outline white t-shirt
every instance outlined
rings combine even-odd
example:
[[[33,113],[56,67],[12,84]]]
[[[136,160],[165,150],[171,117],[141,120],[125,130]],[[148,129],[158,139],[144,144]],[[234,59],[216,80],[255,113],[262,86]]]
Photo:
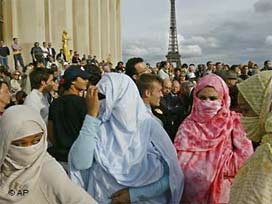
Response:
[[[162,69],[160,69],[159,73],[158,73],[160,78],[163,80],[168,79],[169,79],[169,75]]]
[[[44,58],[47,58],[48,54],[48,49],[42,46],[41,49],[42,49]]]
[[[187,75],[189,79],[196,78],[196,76],[194,72],[189,72]]]
[[[26,98],[24,104],[25,105],[31,106],[34,109],[39,112],[39,113],[47,125],[48,120],[49,108],[49,103],[46,97],[41,92],[36,89],[33,89],[30,93]]]

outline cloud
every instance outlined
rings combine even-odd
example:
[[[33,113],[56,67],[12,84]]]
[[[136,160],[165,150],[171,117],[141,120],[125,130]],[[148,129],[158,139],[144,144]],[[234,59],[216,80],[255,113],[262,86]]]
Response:
[[[182,35],[178,34],[178,35],[177,39],[178,37],[178,42],[181,43],[183,43],[185,41],[185,37]]]
[[[162,42],[159,38],[155,39],[152,39],[148,37],[142,37],[144,38],[132,39],[128,39],[124,41],[123,48],[123,53],[124,61],[125,61],[132,57],[142,57],[145,61],[153,63],[165,59],[165,55],[167,54],[167,47],[165,42],[165,46],[163,46],[161,42]]]
[[[245,50],[248,52],[256,52],[256,48],[246,48]]]
[[[180,49],[180,50],[182,57],[187,58],[193,57],[197,57],[202,55],[202,48],[198,45],[184,45],[186,46],[182,46]]]
[[[254,7],[256,12],[265,13],[272,11],[272,1],[270,0],[261,0],[257,1],[254,5]]]
[[[203,63],[207,61],[222,61],[231,64],[236,64],[246,62],[251,59],[257,63],[262,64],[264,60],[271,57],[272,33],[268,25],[272,25],[272,12],[267,11],[272,9],[272,0],[243,0],[238,2],[234,0],[230,0],[229,6],[238,4],[237,7],[224,6],[229,3],[222,3],[221,7],[227,7],[218,13],[209,7],[205,12],[198,10],[193,6],[189,10],[187,6],[178,23],[178,38],[181,57],[187,62],[196,63]],[[133,35],[124,35],[123,47],[124,55],[124,60],[135,55],[141,56],[147,61],[153,63],[157,61],[165,60],[168,48],[168,29],[162,26],[155,29],[151,29],[149,24],[141,28],[141,32],[133,32]],[[211,2],[216,2],[216,0],[208,0]],[[264,12],[266,16],[264,17]]]
[[[168,36],[162,33],[160,37],[153,37],[149,36],[141,37],[137,39],[133,38],[134,39],[126,39],[123,44],[123,51],[124,61],[134,56],[138,56],[144,58],[148,62],[153,63],[167,59],[165,57],[168,51]],[[178,36],[179,44],[179,50],[183,58],[199,57],[203,54],[201,45],[205,45],[214,46],[215,40],[211,38],[206,39],[201,37],[200,36],[188,39],[181,35]]]
[[[140,47],[136,45],[132,44],[131,44],[127,46],[124,51],[126,55],[135,56],[142,56],[148,54],[148,50],[146,48]]]
[[[202,36],[192,36],[192,37],[184,41],[186,45],[187,44],[198,44],[204,47],[216,48],[219,47],[219,43],[217,39],[214,37],[209,37],[211,36],[206,37]]]
[[[204,63],[210,60],[215,62],[222,61],[231,64],[246,63],[250,58],[259,64],[263,64],[264,60],[271,58],[271,39],[272,33],[269,25],[272,25],[272,0],[233,0],[223,1],[213,0],[199,1],[200,3],[196,5],[196,0],[190,1],[177,1],[176,5],[177,9],[177,26],[180,51],[181,56],[188,63]],[[136,49],[130,46],[126,46],[124,41],[123,46],[129,49],[128,52],[131,53],[142,50],[145,58],[149,61],[155,61],[164,60],[167,53],[168,44],[169,24],[169,2],[162,0],[148,0],[149,4],[153,6],[148,11],[148,16],[144,12],[140,21],[135,13],[134,22],[127,21],[128,25],[122,26],[125,31],[123,36],[129,44],[137,44]],[[162,36],[160,40],[156,39],[156,43],[151,39],[158,34]],[[130,11],[125,16],[128,20],[132,15]],[[128,2],[128,6],[131,7],[130,0],[123,0]],[[161,1],[165,3],[165,7],[160,6]],[[134,42],[140,38],[143,43]],[[143,0],[139,0],[136,2],[146,2]],[[149,36],[149,39],[141,39]],[[150,19],[152,22],[146,20],[144,19]],[[132,10],[136,10],[133,6]],[[125,49],[122,50],[126,53]]]
[[[272,45],[272,35],[270,35],[266,37],[265,44],[268,45]]]

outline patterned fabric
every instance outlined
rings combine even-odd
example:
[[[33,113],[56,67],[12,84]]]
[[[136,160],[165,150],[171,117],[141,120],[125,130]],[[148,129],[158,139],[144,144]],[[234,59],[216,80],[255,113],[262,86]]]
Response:
[[[272,140],[272,114],[271,110],[272,88],[272,71],[265,71],[254,76],[243,82],[238,86],[239,91],[256,114],[256,117],[244,117],[244,121],[248,122],[245,127],[245,129],[248,133],[249,138],[257,142],[261,141],[261,145],[259,146],[254,154],[241,169],[237,175],[231,189],[230,202],[232,204],[271,204],[272,202],[272,154],[272,146],[271,148]]]
[[[272,71],[265,71],[255,76],[250,78],[242,83],[238,84],[238,89],[241,94],[250,106],[257,116],[258,117],[244,117],[245,121],[249,122],[255,120],[254,122],[251,122],[252,129],[256,129],[254,134],[249,134],[247,130],[248,137],[255,142],[260,142],[265,134],[272,132],[272,114],[270,108],[271,108],[272,92],[272,84],[271,80],[272,76]],[[247,125],[246,123],[242,125]]]
[[[229,191],[234,177],[238,170],[253,152],[251,143],[246,137],[244,130],[241,125],[240,118],[240,114],[230,111],[230,100],[228,88],[223,80],[214,74],[210,74],[202,78],[198,83],[194,92],[194,102],[192,112],[184,122],[180,126],[175,141],[175,146],[177,151],[180,164],[184,172],[185,178],[185,187],[182,202],[184,204],[208,204],[229,203]],[[199,114],[198,107],[200,101],[197,96],[199,91],[208,86],[213,88],[219,93],[221,104],[221,108],[216,115],[208,120],[203,114]]]

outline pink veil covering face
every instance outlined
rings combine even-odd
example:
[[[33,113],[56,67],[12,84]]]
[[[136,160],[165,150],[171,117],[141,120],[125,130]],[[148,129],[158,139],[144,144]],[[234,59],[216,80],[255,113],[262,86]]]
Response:
[[[194,91],[194,102],[192,112],[184,121],[180,126],[175,139],[175,145],[178,155],[180,164],[185,174],[185,190],[183,196],[183,204],[189,203],[192,204],[196,203],[201,204],[223,203],[228,202],[229,190],[231,185],[231,181],[226,182],[225,177],[234,177],[239,168],[243,163],[253,152],[251,143],[247,138],[244,130],[241,125],[240,118],[240,114],[230,111],[230,99],[228,87],[220,77],[214,74],[210,74],[200,79]],[[222,106],[215,116],[209,120],[206,120],[204,115],[198,113],[197,107],[200,101],[197,97],[197,92],[208,86],[213,87],[219,93]]]

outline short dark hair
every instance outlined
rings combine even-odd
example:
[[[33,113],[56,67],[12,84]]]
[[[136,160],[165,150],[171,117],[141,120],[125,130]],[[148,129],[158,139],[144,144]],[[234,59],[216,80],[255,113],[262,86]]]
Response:
[[[56,64],[52,64],[50,68],[50,70],[54,71],[52,72],[57,72],[58,70],[58,68]]]
[[[120,60],[117,64],[117,66],[125,64],[121,61]]]
[[[7,87],[9,87],[8,83],[6,81],[2,80],[0,80],[0,89],[1,89],[3,84],[6,84]]]
[[[142,58],[138,57],[133,57],[135,58],[131,58],[127,61],[126,66],[126,71],[125,73],[134,80],[133,75],[137,74],[136,73],[135,65],[139,63],[141,63],[145,61]]]
[[[84,66],[85,70],[90,74],[90,77],[88,79],[90,84],[92,85],[96,85],[98,83],[102,76],[102,73],[99,67],[93,64],[88,64]]]
[[[162,61],[160,64],[160,68],[162,68],[166,66],[168,62],[166,61]]]
[[[270,61],[271,63],[271,60],[267,60],[264,62],[264,66],[267,66]]]
[[[16,100],[17,101],[19,105],[24,103],[24,100],[23,99],[27,97],[27,94],[23,91],[18,91],[15,96]]]
[[[248,65],[244,65],[241,69],[243,70],[247,67],[248,69]]]
[[[2,73],[7,76],[10,77],[11,77],[11,73],[6,69],[4,65],[0,65],[0,73]]]
[[[142,74],[136,82],[136,84],[138,88],[140,95],[143,96],[144,92],[149,89],[153,89],[153,83],[156,82],[162,85],[163,83],[162,79],[158,76],[154,74]]]
[[[31,88],[32,89],[38,89],[41,87],[41,83],[42,81],[46,81],[50,78],[49,77],[52,73],[53,72],[49,70],[44,68],[34,68],[34,70],[30,73],[29,78],[30,76]]]
[[[213,63],[211,62],[213,61],[208,61],[206,64],[207,66]]]
[[[181,68],[175,68],[174,71],[175,73],[179,71],[181,72]]]
[[[182,68],[188,68],[188,64],[184,63],[183,65],[182,63]]]
[[[232,65],[230,68],[230,70],[235,71],[236,67],[240,67],[237,65]]]
[[[5,67],[3,66],[5,65],[0,65],[0,73],[5,73],[6,71]]]

